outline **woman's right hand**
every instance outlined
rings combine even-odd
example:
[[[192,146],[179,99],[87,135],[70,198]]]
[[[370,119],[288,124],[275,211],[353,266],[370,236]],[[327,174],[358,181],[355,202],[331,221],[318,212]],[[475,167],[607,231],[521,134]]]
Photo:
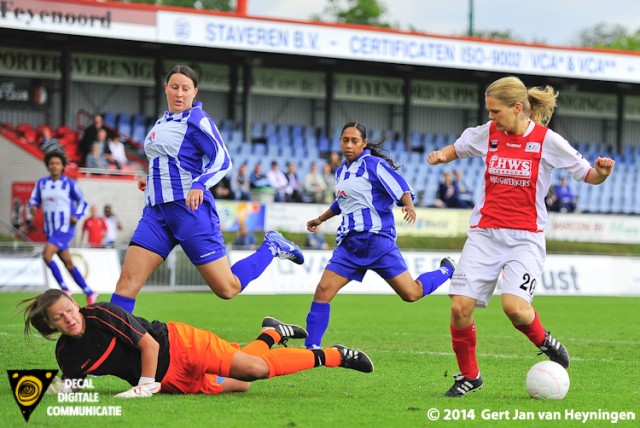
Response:
[[[439,164],[447,162],[446,161],[446,157],[444,153],[440,150],[436,150],[428,154],[427,158],[427,162],[431,165],[435,165]]]
[[[139,178],[138,176],[137,185],[139,190],[143,191],[146,189],[146,185],[147,181],[146,180],[146,176],[140,176]]]

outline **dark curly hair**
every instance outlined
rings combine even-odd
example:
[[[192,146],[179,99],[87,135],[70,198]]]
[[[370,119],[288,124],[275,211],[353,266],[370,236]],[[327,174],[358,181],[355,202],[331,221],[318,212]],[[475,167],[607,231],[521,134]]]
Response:
[[[66,167],[67,161],[67,159],[66,154],[58,150],[54,150],[49,152],[45,153],[44,162],[45,166],[48,167],[49,163],[49,162],[52,158],[57,157],[62,161],[63,167]]]

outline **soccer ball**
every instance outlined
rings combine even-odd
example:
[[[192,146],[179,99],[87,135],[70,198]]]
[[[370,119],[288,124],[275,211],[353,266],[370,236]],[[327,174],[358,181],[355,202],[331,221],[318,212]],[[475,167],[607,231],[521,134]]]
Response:
[[[570,381],[568,373],[564,367],[557,363],[552,361],[541,361],[532,366],[527,375],[525,384],[528,392],[531,397],[537,399],[552,399],[559,400],[564,398],[568,391],[570,386]]]

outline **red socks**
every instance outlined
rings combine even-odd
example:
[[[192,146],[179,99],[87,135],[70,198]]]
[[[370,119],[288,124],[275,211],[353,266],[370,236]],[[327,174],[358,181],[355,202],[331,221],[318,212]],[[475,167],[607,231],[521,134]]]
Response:
[[[478,378],[479,372],[476,355],[476,332],[475,323],[472,322],[472,324],[465,328],[456,328],[451,325],[450,328],[452,339],[452,347],[456,355],[458,365],[462,375],[467,378],[474,379]]]
[[[539,320],[538,314],[534,309],[535,316],[533,320],[530,324],[526,325],[514,325],[514,327],[526,335],[533,344],[538,347],[543,343],[546,336],[546,332]]]

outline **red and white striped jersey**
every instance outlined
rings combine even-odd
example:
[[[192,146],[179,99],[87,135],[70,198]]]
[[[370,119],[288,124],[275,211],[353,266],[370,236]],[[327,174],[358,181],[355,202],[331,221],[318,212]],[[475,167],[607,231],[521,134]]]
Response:
[[[494,123],[490,121],[483,125],[466,129],[453,145],[458,158],[482,156],[485,166],[482,193],[472,212],[470,219],[470,227],[519,229],[535,232],[543,232],[547,222],[547,213],[545,199],[551,185],[552,169],[559,168],[567,170],[576,181],[584,181],[591,164],[561,136],[548,128],[531,122],[523,135],[511,135],[497,129]]]

